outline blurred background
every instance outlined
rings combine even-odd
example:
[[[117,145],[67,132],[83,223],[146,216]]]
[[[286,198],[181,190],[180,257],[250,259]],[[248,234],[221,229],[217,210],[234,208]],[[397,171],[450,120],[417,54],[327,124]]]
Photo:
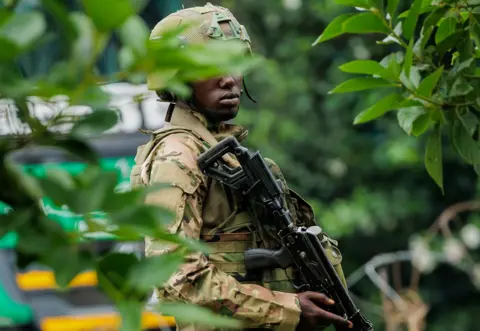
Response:
[[[386,276],[386,281],[395,291],[389,291],[377,278],[365,276],[363,270],[367,262],[382,264],[383,254],[407,251],[416,234],[424,234],[447,207],[457,203],[477,199],[480,184],[473,170],[463,164],[446,145],[444,155],[445,191],[444,196],[424,169],[423,140],[408,136],[399,127],[394,113],[365,125],[352,126],[355,115],[380,98],[369,91],[349,94],[328,95],[328,91],[346,78],[337,66],[355,59],[373,59],[378,61],[386,55],[388,47],[377,45],[373,36],[345,36],[314,47],[310,46],[329,22],[345,9],[329,0],[212,0],[211,3],[228,7],[250,34],[254,50],[267,58],[266,64],[246,77],[247,89],[258,102],[254,104],[245,97],[236,123],[249,128],[248,147],[259,149],[264,156],[274,159],[282,168],[291,187],[312,203],[320,226],[338,241],[343,255],[344,270],[357,303],[379,330],[387,330],[386,321],[402,320],[401,307],[390,300],[403,293],[405,297],[401,302],[413,307],[409,313],[411,325],[397,330],[421,330],[413,325],[414,313],[419,313],[418,321],[423,321],[423,309],[427,310],[424,329],[430,331],[464,330],[479,331],[474,313],[480,313],[480,288],[475,287],[475,279],[448,263],[441,263],[422,276],[412,270],[411,262],[389,263],[399,258],[409,259],[408,254],[395,256],[374,275]],[[142,85],[117,82],[105,86],[113,94],[112,104],[122,113],[122,121],[106,135],[93,141],[103,158],[105,167],[118,170],[122,177],[118,189],[128,189],[128,178],[137,146],[149,138],[136,132],[138,128],[156,128],[161,126],[166,106],[156,101],[156,97]],[[457,215],[450,226],[453,238],[471,238],[470,262],[480,270],[478,228],[480,224],[480,216],[471,212]],[[188,0],[135,0],[142,8],[141,15],[151,29],[163,17],[183,6],[204,5],[206,1]],[[46,72],[55,62],[60,45],[54,38],[36,52],[22,59],[22,68],[29,78]],[[27,171],[41,174],[45,162],[63,164],[66,169],[75,172],[75,166],[53,153],[32,153],[16,155]],[[108,74],[118,69],[119,41],[113,36],[98,65],[98,69]],[[23,130],[5,104],[0,119],[0,134],[6,134]],[[56,210],[52,204],[46,211],[70,223],[68,211]],[[27,11],[39,6],[39,1],[19,1],[18,9]],[[48,116],[49,109],[39,104],[34,108],[38,116]],[[76,1],[68,0],[71,10],[77,9]],[[81,227],[82,220],[75,220],[75,226]],[[440,253],[444,246],[437,244]],[[460,251],[460,263],[464,257]]]

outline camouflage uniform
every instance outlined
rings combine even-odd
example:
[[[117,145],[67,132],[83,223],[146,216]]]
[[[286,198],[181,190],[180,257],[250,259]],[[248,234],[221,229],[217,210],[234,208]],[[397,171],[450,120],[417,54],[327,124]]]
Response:
[[[156,290],[159,299],[167,301],[182,301],[201,305],[242,320],[246,328],[260,328],[290,331],[296,329],[301,313],[297,297],[291,282],[296,276],[294,269],[266,271],[254,279],[246,278],[243,256],[245,250],[251,248],[279,248],[278,237],[262,222],[267,216],[261,206],[253,206],[238,193],[201,173],[197,164],[197,157],[225,137],[233,135],[241,142],[247,137],[248,131],[239,126],[223,123],[212,125],[199,113],[175,106],[171,120],[162,128],[153,132],[150,142],[139,147],[131,177],[132,186],[137,186],[164,183],[170,187],[148,194],[146,203],[162,206],[174,212],[176,218],[168,227],[169,232],[204,241],[210,246],[211,252],[208,256],[198,253],[188,256],[187,260],[163,287]],[[272,160],[266,159],[274,174],[281,181],[285,192],[285,202],[291,211],[295,223],[299,225],[315,225],[312,208],[297,194],[288,188],[279,168]],[[322,241],[332,263],[344,282],[341,266],[341,254],[335,241],[322,233]],[[208,6],[180,11],[167,19],[176,21],[179,17],[194,16],[203,11],[202,15],[219,12],[228,17],[234,17],[223,8]],[[146,256],[163,254],[175,248],[162,242],[146,238]],[[212,328],[178,324],[179,331],[190,330],[212,330]],[[224,161],[233,167],[238,166],[237,160],[227,156]],[[246,37],[246,31],[239,34]]]

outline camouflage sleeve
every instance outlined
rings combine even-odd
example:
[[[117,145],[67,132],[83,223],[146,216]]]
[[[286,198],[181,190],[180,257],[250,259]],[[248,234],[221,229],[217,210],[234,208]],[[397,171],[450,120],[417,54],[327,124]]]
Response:
[[[295,330],[300,318],[300,310],[298,300],[295,294],[272,291],[257,285],[241,284],[234,278],[218,269],[204,254],[196,253],[187,257],[186,261],[176,273],[166,282],[162,288],[157,289],[157,294],[160,300],[178,300],[208,307],[220,313],[242,320],[247,328],[267,327],[283,331]],[[202,216],[202,205],[206,192],[206,179],[201,173],[197,166],[196,159],[200,151],[200,147],[195,140],[185,135],[172,135],[165,138],[157,150],[156,155],[152,163],[150,183],[168,183],[173,185],[167,189],[151,193],[147,196],[147,203],[159,205],[169,209],[175,213],[175,219],[168,227],[169,232],[192,238],[199,239],[203,223]],[[174,247],[146,238],[146,255],[164,254]]]

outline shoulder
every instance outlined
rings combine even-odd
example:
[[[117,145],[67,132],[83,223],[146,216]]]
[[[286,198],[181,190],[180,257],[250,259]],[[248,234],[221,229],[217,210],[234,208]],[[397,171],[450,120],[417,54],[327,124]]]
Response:
[[[204,150],[203,143],[193,135],[185,132],[178,133],[174,133],[164,137],[159,141],[155,148],[153,158],[154,162],[174,162],[181,161],[185,167],[192,169],[198,168],[197,163],[197,158]]]
[[[150,181],[156,183],[163,183],[179,187],[184,191],[191,194],[197,189],[200,184],[204,183],[206,179],[199,169],[197,161],[199,155],[203,152],[204,148],[202,142],[194,136],[187,133],[182,132],[171,134],[162,138],[157,144],[152,152],[152,159],[150,173]]]

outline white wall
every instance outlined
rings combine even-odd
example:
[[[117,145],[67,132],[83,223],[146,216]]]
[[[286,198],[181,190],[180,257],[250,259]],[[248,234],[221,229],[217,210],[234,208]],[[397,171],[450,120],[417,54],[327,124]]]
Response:
[[[137,131],[141,124],[143,116],[146,128],[151,129],[159,128],[163,123],[168,104],[157,102],[158,98],[154,92],[148,90],[146,85],[134,85],[127,83],[115,83],[102,86],[103,89],[112,96],[110,106],[117,109],[121,112],[121,121],[114,127],[107,132],[110,133],[119,132],[128,133],[132,133]],[[91,112],[91,108],[87,106],[79,106],[69,107],[64,97],[60,96],[52,98],[51,102],[46,102],[36,97],[29,98],[31,102],[30,107],[31,114],[38,118],[45,123],[55,115],[62,110],[65,114],[76,115],[80,115]],[[27,134],[29,131],[28,127],[22,125],[15,115],[16,110],[11,101],[4,99],[0,99],[0,135],[15,134]],[[71,127],[65,124],[56,131],[65,132]],[[143,111],[140,112],[139,102]]]

